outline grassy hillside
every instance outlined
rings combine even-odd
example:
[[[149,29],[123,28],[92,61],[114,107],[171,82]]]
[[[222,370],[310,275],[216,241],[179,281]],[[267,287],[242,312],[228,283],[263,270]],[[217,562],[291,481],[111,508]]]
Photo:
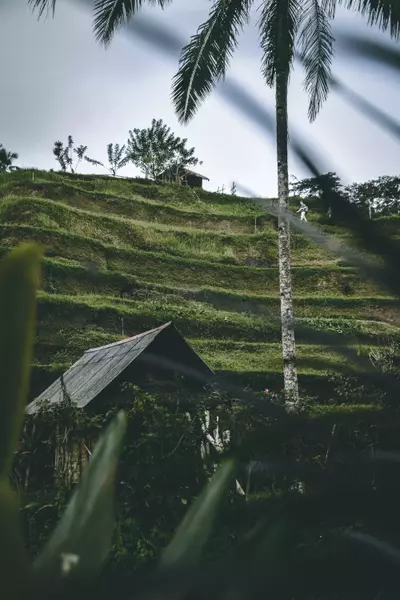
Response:
[[[158,186],[144,182],[106,177],[62,175],[36,171],[19,171],[0,176],[1,254],[23,240],[36,240],[46,247],[43,282],[39,300],[39,315],[32,394],[38,393],[86,349],[126,337],[173,319],[177,326],[214,370],[228,374],[233,379],[260,389],[282,387],[279,314],[276,218],[262,213],[247,199],[174,186]],[[382,345],[399,338],[399,329],[393,321],[397,314],[397,303],[360,276],[356,271],[298,233],[292,237],[295,310],[298,324],[337,334],[343,345],[350,343],[361,354],[367,354],[371,346]],[[300,384],[309,393],[328,392],[327,381],[328,371],[354,372],[355,367],[338,352],[320,345],[308,329],[297,332]],[[332,233],[346,237],[346,233],[325,220],[316,207],[309,216]],[[399,219],[388,220],[388,231],[397,234]]]

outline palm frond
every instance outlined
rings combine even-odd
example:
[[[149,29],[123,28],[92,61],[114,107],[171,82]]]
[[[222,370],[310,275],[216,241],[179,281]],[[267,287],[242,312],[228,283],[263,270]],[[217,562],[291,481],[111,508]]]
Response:
[[[131,159],[129,155],[128,155],[124,157],[119,161],[118,166],[119,169],[124,167],[125,166],[129,163]]]
[[[391,36],[397,39],[400,37],[400,4],[398,0],[338,0],[338,4],[342,5],[347,9],[356,11],[366,17],[369,25],[377,25],[381,30],[385,31],[389,30]]]
[[[294,46],[300,15],[300,7],[297,0],[267,0],[263,3],[261,15],[259,20],[260,40],[260,44],[263,52],[262,67],[262,71],[267,84],[272,87],[274,85],[277,72],[285,72],[289,73],[294,57]]]
[[[303,10],[300,23],[300,27],[299,44],[301,57],[306,73],[304,84],[305,89],[310,97],[308,114],[311,122],[315,119],[323,103],[326,99],[329,91],[329,82],[330,78],[333,53],[333,45],[334,41],[329,20],[321,5],[319,0],[305,0],[302,6]]]
[[[321,0],[321,7],[329,19],[334,19],[336,15],[337,0]]]
[[[85,160],[91,164],[95,166],[100,166],[104,167],[104,165],[103,163],[99,161],[86,156],[83,156],[84,160]]]
[[[126,149],[126,148],[125,144],[120,147],[118,145],[118,149],[117,160],[120,161],[123,159]]]
[[[212,90],[218,81],[224,78],[229,65],[229,61],[237,45],[239,33],[249,18],[249,13],[253,0],[216,0],[212,6],[208,20],[200,26],[197,32],[182,50],[179,69],[173,80],[172,97],[180,122],[188,122],[194,115],[200,103]]]
[[[114,160],[114,148],[113,143],[109,143],[107,146],[107,155],[110,165],[112,165]]]
[[[52,12],[53,16],[54,16],[56,5],[56,0],[28,0],[28,5],[31,6],[33,12],[37,11],[39,18],[45,13]]]
[[[120,26],[124,25],[136,14],[143,4],[148,4],[157,5],[163,8],[172,0],[94,0],[93,4],[94,16],[94,30],[96,39],[106,45],[109,44],[115,32]]]

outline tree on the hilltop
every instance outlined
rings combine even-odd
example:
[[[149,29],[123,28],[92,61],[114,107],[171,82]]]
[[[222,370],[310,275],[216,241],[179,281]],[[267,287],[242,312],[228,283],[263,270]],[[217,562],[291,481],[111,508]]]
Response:
[[[357,9],[368,18],[370,24],[375,24],[384,30],[389,29],[393,36],[398,37],[400,26],[400,13],[397,0],[377,1],[373,0],[278,0],[262,0],[258,24],[262,54],[262,71],[267,85],[275,88],[278,191],[280,213],[278,220],[279,260],[283,361],[284,380],[286,395],[295,402],[299,399],[292,294],[289,222],[283,214],[288,208],[289,187],[288,166],[288,96],[289,76],[294,62],[296,45],[305,70],[305,88],[310,97],[308,113],[310,120],[314,120],[328,94],[334,39],[332,35],[330,21],[334,17],[336,5],[341,5],[349,9]],[[237,46],[239,35],[243,27],[251,19],[251,10],[256,3],[252,0],[214,0],[207,21],[201,25],[182,52],[179,69],[173,83],[173,99],[180,122],[186,123],[193,117],[201,102],[207,97],[218,82],[224,79],[232,55]]]
[[[357,205],[360,210],[368,214],[371,220],[373,213],[383,215],[399,214],[400,210],[400,176],[383,176],[363,183],[355,183],[346,187],[346,191],[349,197],[350,201]]]
[[[342,185],[339,176],[334,172],[329,172],[315,177],[307,178],[301,180],[297,180],[290,183],[290,191],[295,195],[303,197],[314,197],[321,198],[326,191],[339,193],[342,189]]]
[[[141,170],[146,178],[156,179],[161,177],[166,180],[171,181],[180,181],[185,168],[198,164],[199,160],[194,156],[195,148],[187,148],[187,139],[182,139],[175,136],[169,127],[160,120],[153,119],[150,127],[143,129],[136,128],[129,131],[129,138],[127,144],[127,151],[126,156],[131,162]]]
[[[334,172],[330,172],[313,177],[294,181],[293,181],[288,185],[291,193],[302,198],[321,198],[322,208],[326,210],[328,215],[332,216],[331,196],[335,193],[341,193],[339,194],[348,196],[341,183],[339,176]]]
[[[63,172],[65,172],[69,169],[71,173],[75,173],[80,163],[85,156],[88,146],[81,145],[75,148],[73,139],[71,135],[69,135],[67,144],[64,148],[63,142],[57,140],[54,144],[53,153]],[[74,165],[74,154],[76,157],[76,161]]]
[[[125,166],[130,160],[128,156],[126,156],[126,146],[117,144],[111,143],[107,145],[107,154],[109,165],[108,166],[101,162],[86,156],[84,157],[86,161],[96,166],[101,166],[110,172],[113,176],[117,176],[117,171]]]
[[[14,152],[9,151],[0,143],[0,172],[5,172],[13,169],[13,162],[18,159],[18,154]]]
[[[232,182],[231,189],[231,195],[236,195],[237,191],[237,187],[235,182]]]

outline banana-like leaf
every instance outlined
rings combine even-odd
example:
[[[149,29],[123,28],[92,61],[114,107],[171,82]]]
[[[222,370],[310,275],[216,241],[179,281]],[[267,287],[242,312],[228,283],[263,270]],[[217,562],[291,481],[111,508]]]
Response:
[[[34,564],[35,570],[39,576],[54,578],[61,576],[93,577],[99,574],[110,549],[114,527],[114,484],[118,461],[126,428],[126,416],[121,411],[110,424],[97,445],[80,483],[47,545]]]
[[[24,416],[24,411],[28,394],[34,335],[36,303],[36,294],[39,282],[42,251],[37,245],[25,244],[10,252],[0,263],[0,405],[1,409],[0,428],[0,477],[7,477],[10,471],[12,461],[19,437]]]
[[[204,490],[191,507],[179,527],[174,537],[164,552],[161,561],[161,567],[180,567],[188,565],[192,565],[198,561],[204,546],[209,538],[216,512],[221,501],[223,494],[231,480],[234,469],[234,462],[230,459],[218,469],[213,477]]]

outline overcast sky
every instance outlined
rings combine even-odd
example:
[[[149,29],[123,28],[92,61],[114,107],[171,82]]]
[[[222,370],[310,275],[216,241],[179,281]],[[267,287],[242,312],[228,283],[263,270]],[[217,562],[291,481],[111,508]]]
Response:
[[[106,161],[106,145],[110,142],[126,143],[129,129],[147,127],[153,118],[161,118],[179,135],[187,137],[203,164],[198,170],[211,179],[206,188],[214,190],[223,185],[228,189],[233,180],[260,195],[276,195],[276,171],[273,141],[262,135],[258,128],[230,106],[215,92],[201,108],[192,122],[186,127],[179,126],[170,99],[171,81],[177,67],[177,60],[154,50],[135,36],[131,30],[120,30],[107,51],[96,42],[93,35],[91,12],[77,0],[58,0],[56,17],[38,22],[27,7],[27,0],[0,0],[0,41],[3,59],[0,83],[0,141],[6,148],[19,153],[18,165],[45,169],[58,168],[51,151],[55,140],[65,141],[70,133],[77,144],[89,145],[89,156]],[[395,141],[332,93],[315,123],[309,124],[307,118],[307,98],[302,88],[302,71],[297,67],[291,78],[289,110],[290,122],[329,159],[329,169],[338,171],[346,183],[399,173],[399,148]],[[334,63],[334,73],[354,89],[395,117],[399,113],[397,85],[384,72],[350,64],[337,56]],[[264,85],[261,75],[255,13],[253,23],[243,33],[238,50],[233,60],[230,75],[245,86],[257,100],[273,108],[274,93]],[[179,29],[179,35],[187,39],[206,17],[210,4],[205,0],[176,0],[166,10],[148,9],[141,13],[173,30]],[[365,30],[363,19],[346,11],[339,11],[336,26]],[[296,161],[291,160],[290,173],[300,177],[306,175]],[[130,166],[121,171],[121,175],[137,174],[136,168]],[[93,172],[94,167],[85,163],[81,172]]]

